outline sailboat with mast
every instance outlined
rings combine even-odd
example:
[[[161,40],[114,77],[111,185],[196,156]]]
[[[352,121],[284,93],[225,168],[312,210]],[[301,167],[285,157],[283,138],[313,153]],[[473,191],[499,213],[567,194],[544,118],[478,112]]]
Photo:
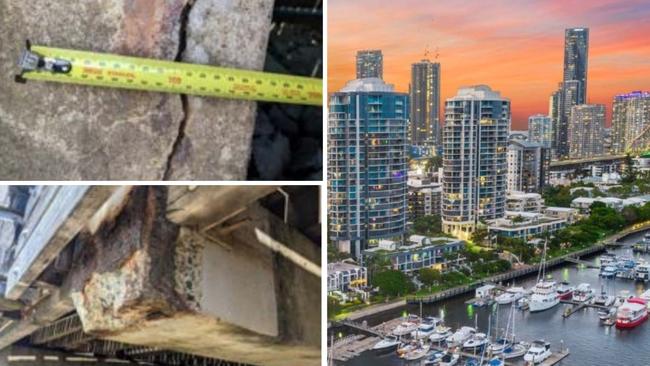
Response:
[[[547,310],[559,304],[560,300],[557,291],[557,284],[555,281],[546,279],[546,262],[547,240],[544,240],[544,247],[536,284],[533,288],[531,297],[529,303],[529,308],[530,312],[537,312]]]
[[[515,319],[516,307],[513,303],[509,314],[505,331],[500,339],[499,337],[495,342],[490,345],[490,349],[491,354],[499,356],[502,360],[515,358],[523,356],[528,351],[529,344],[525,342],[516,342],[515,333]]]

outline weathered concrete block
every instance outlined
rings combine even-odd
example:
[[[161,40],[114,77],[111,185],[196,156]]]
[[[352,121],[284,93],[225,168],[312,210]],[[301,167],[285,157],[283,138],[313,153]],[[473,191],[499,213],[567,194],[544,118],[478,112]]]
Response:
[[[123,211],[109,222],[105,222],[95,232],[79,239],[82,245],[73,260],[76,264],[64,282],[64,288],[68,289],[86,332],[104,339],[196,354],[209,357],[263,365],[316,365],[320,363],[320,279],[304,271],[256,242],[252,228],[257,227],[291,243],[292,248],[316,263],[320,258],[318,247],[258,205],[249,205],[246,211],[232,205],[237,220],[248,222],[222,237],[215,238],[224,231],[204,232],[200,230],[203,226],[181,227],[167,219],[169,212],[167,189],[160,187],[138,187],[133,189]],[[226,212],[216,210],[215,218],[222,218]],[[177,206],[182,199],[177,196],[173,201]],[[194,199],[184,199],[193,208]],[[207,205],[223,203],[205,200]],[[224,190],[232,194],[237,194],[237,190]],[[208,196],[215,192],[201,191]]]
[[[201,179],[199,180],[241,180],[246,178],[251,142],[255,120],[256,102],[196,97],[188,97],[187,114],[184,135],[171,162],[169,179],[174,180]],[[187,45],[183,55],[183,61],[202,64],[258,70],[263,69],[271,21],[274,0],[198,0],[191,9],[187,29]]]
[[[129,180],[162,178],[183,116],[180,97],[173,95],[38,82],[17,85],[11,79],[17,71],[17,60],[27,38],[35,44],[164,59],[173,59],[178,52],[181,14],[187,0],[91,0],[71,3],[44,0],[24,1],[0,0],[0,73],[3,77],[0,83],[0,178],[15,180],[81,180],[114,179]]]

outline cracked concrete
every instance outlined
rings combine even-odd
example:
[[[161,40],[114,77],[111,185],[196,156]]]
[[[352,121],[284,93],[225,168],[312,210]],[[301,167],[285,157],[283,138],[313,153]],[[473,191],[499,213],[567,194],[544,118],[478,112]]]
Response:
[[[198,179],[203,180],[246,180],[247,170],[255,121],[256,103],[248,101],[208,98],[189,96],[187,106],[186,123],[183,136],[171,162],[169,179],[176,180]],[[189,14],[189,21],[186,27],[187,43],[183,56],[183,61],[187,62],[257,70],[261,70],[264,65],[274,0],[200,0],[195,2]]]
[[[16,84],[11,81],[16,71],[16,61],[27,38],[35,44],[171,60],[182,53],[183,61],[258,69],[263,66],[273,0],[217,0],[88,0],[71,6],[67,3],[38,0],[27,2],[0,0],[0,76],[0,180],[82,180],[245,179],[255,116],[255,103],[190,97],[184,109],[182,96],[40,82]],[[187,47],[183,51],[182,42],[184,10],[188,10]]]

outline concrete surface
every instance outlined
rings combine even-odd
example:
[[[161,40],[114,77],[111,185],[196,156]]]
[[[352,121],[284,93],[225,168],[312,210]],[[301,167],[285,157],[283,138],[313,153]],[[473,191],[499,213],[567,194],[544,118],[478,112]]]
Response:
[[[27,38],[34,44],[171,60],[180,59],[191,62],[258,69],[263,65],[274,0],[91,0],[80,2],[22,1],[0,0],[0,172],[0,179],[13,180],[127,180],[188,179],[242,180],[246,177],[255,117],[255,103],[189,97],[184,104],[181,96],[39,82],[13,83],[13,76],[17,71],[16,63]]]
[[[187,98],[184,130],[170,165],[169,179],[176,180],[198,179],[203,180],[246,180],[252,135],[255,125],[256,102],[209,98],[191,96]],[[192,63],[260,70],[264,65],[274,0],[199,0],[192,6],[187,25],[187,45],[181,60]]]

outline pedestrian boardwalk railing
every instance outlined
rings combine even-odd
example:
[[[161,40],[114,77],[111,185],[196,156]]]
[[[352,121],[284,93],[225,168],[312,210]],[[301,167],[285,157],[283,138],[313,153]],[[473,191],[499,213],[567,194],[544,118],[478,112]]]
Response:
[[[335,322],[341,325],[347,326],[366,333],[379,337],[383,337],[384,335],[377,330],[371,327],[364,323],[360,323],[345,319]]]
[[[431,295],[423,296],[410,296],[406,298],[406,303],[413,304],[424,303],[426,304],[433,303],[473,291],[478,287],[486,283],[497,283],[507,281],[534,273],[539,271],[539,263],[515,270],[485,278],[467,285],[456,287],[441,291]],[[597,244],[590,247],[546,261],[547,267],[553,267],[565,263],[569,258],[573,259],[599,252],[605,249],[605,244]]]

